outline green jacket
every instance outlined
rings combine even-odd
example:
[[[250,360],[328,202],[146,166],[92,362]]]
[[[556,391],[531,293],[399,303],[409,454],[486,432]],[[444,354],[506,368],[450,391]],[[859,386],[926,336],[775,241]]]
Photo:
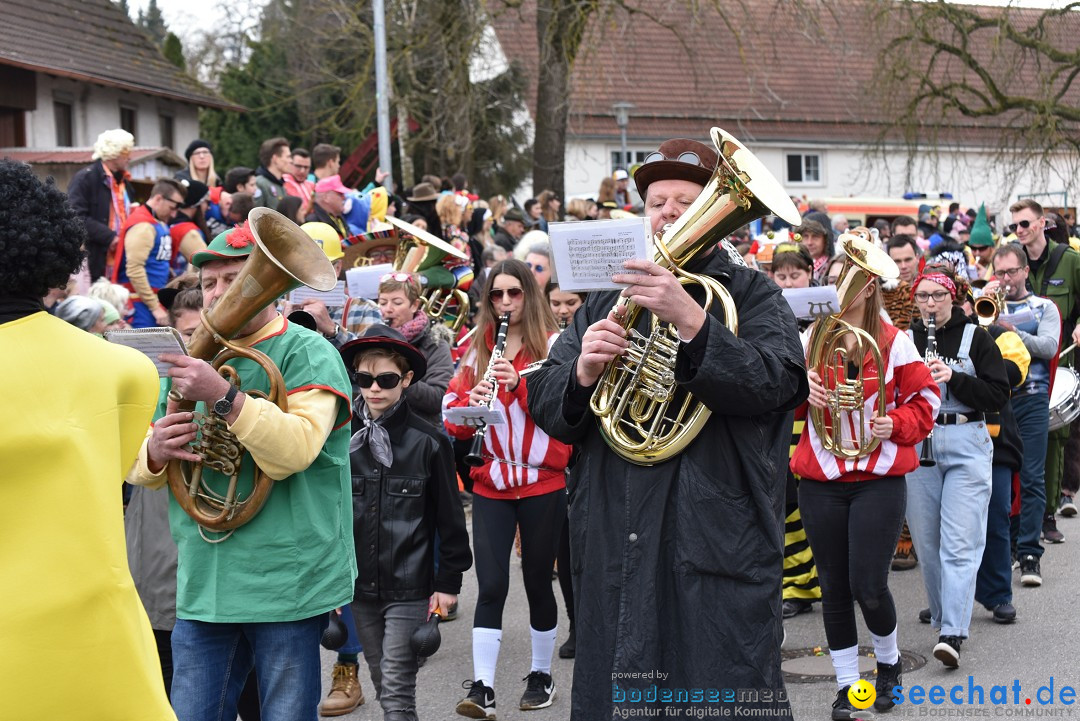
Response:
[[[1060,244],[1047,240],[1045,258],[1037,271],[1030,274],[1029,281],[1033,292],[1054,302],[1060,312],[1063,326],[1059,348],[1063,348],[1072,344],[1071,335],[1080,311],[1080,254],[1070,247],[1066,247],[1062,256],[1050,273],[1056,249]]]

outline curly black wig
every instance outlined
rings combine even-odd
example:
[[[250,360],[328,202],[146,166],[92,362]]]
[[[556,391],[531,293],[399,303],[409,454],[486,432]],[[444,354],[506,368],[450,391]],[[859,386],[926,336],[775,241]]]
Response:
[[[86,235],[84,224],[68,205],[65,194],[57,188],[51,177],[44,183],[35,176],[27,165],[4,158],[0,162],[0,296],[42,298],[53,288],[66,285],[69,276],[78,270],[84,257],[83,246]]]

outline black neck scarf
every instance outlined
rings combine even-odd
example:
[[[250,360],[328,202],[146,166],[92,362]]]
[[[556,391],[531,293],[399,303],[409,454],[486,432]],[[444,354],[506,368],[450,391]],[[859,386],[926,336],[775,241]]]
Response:
[[[34,297],[21,297],[0,295],[0,324],[8,323],[45,310],[42,299]]]

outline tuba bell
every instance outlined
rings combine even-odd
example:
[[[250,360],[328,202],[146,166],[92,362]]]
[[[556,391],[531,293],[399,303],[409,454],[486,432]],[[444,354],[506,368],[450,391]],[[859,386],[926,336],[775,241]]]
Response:
[[[690,445],[711,415],[709,408],[675,385],[674,369],[679,340],[675,328],[652,317],[648,337],[635,329],[643,308],[622,297],[613,309],[623,328],[629,331],[630,345],[625,355],[608,364],[590,401],[590,409],[599,419],[603,437],[614,453],[637,465],[655,465],[671,458]],[[738,141],[716,126],[709,133],[718,153],[718,164],[709,181],[692,205],[661,235],[654,236],[655,263],[674,272],[682,285],[700,285],[705,293],[704,309],[708,312],[715,300],[722,306],[725,325],[733,333],[737,333],[738,323],[734,299],[722,284],[711,277],[689,273],[681,268],[741,226],[772,213],[795,225],[800,221],[798,211],[783,189],[763,164]]]
[[[868,435],[866,385],[869,380],[885,382],[880,376],[884,366],[879,346],[870,334],[841,318],[854,301],[879,278],[894,279],[900,276],[898,267],[888,255],[874,244],[870,230],[864,227],[857,227],[839,237],[839,244],[846,257],[836,284],[841,307],[839,312],[820,319],[814,325],[809,341],[808,367],[817,371],[826,389],[827,409],[809,407],[811,421],[824,450],[848,460],[867,456],[879,446],[880,439]],[[886,400],[884,394],[879,392],[873,409],[875,417],[886,415]],[[869,353],[878,377],[864,376],[864,360]],[[857,363],[860,374],[854,379],[848,379],[848,361]],[[854,339],[850,346],[846,343],[848,335]],[[857,429],[850,433],[850,425]]]
[[[241,385],[236,371],[224,363],[235,358],[246,358],[260,365],[270,380],[270,396],[255,392],[250,395],[267,398],[285,412],[289,411],[286,387],[281,372],[269,357],[255,349],[241,347],[229,342],[258,314],[284,294],[302,285],[321,291],[331,290],[337,283],[332,265],[321,248],[294,223],[278,212],[265,208],[251,210],[249,226],[256,245],[228,290],[209,308],[201,311],[202,324],[195,331],[187,347],[189,355],[207,361],[235,386]],[[185,512],[204,529],[221,532],[233,530],[252,520],[266,501],[275,482],[259,468],[255,468],[253,490],[242,499],[237,486],[244,450],[222,419],[206,413],[192,451],[204,459],[199,463],[171,460],[166,467],[171,492]],[[203,477],[204,468],[210,468],[229,478],[227,489],[212,489]],[[176,412],[192,411],[196,403],[181,398],[171,391],[170,400],[177,403]]]

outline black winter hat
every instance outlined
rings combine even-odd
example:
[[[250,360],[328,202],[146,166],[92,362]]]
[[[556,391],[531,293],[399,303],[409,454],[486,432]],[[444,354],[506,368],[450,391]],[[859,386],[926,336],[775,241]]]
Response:
[[[185,151],[185,159],[190,161],[191,157],[195,151],[201,148],[205,148],[212,151],[212,146],[206,141],[201,139],[197,139],[190,142]]]

